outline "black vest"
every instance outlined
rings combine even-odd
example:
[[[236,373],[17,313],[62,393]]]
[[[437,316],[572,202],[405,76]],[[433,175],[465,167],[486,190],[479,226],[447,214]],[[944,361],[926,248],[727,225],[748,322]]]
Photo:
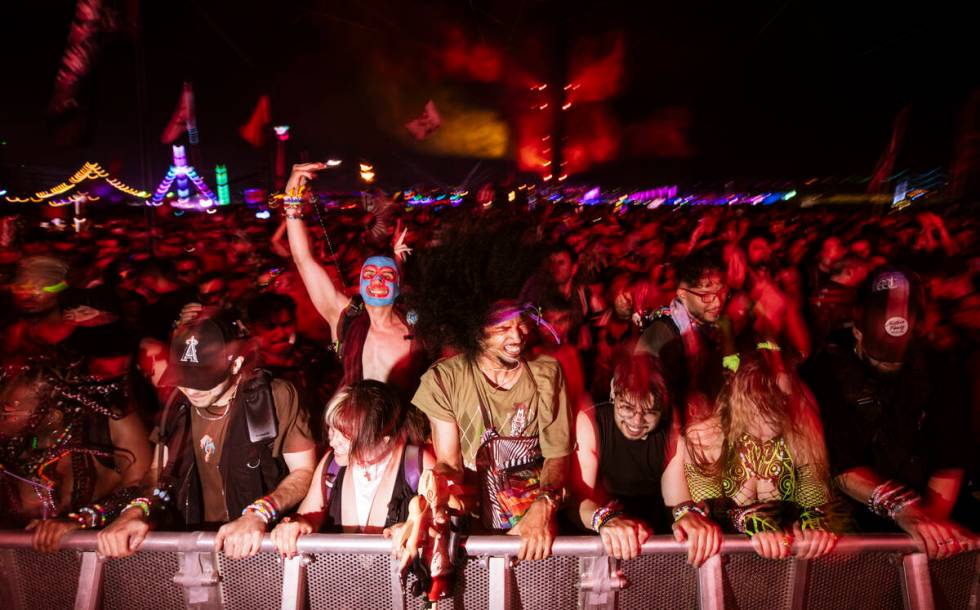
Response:
[[[252,501],[272,492],[289,472],[282,456],[274,457],[271,449],[278,430],[277,414],[271,390],[272,376],[266,371],[258,369],[243,379],[229,411],[229,421],[222,447],[219,469],[222,477],[227,510],[230,519],[235,520]],[[169,487],[184,526],[191,528],[203,524],[204,508],[202,489],[191,436],[190,413],[191,405],[178,390],[165,409],[161,420],[159,442],[166,445],[171,459],[160,475],[160,487]]]

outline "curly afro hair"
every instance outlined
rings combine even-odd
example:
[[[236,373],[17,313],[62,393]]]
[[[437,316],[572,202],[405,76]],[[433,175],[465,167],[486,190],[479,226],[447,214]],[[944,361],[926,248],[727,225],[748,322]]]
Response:
[[[484,214],[462,218],[443,218],[445,228],[436,235],[430,247],[420,253],[412,277],[412,290],[407,296],[408,306],[417,313],[416,334],[430,352],[438,356],[447,347],[460,351],[472,360],[480,352],[484,328],[488,323],[494,304],[503,300],[517,300],[527,280],[538,270],[543,260],[544,250],[527,223]]]

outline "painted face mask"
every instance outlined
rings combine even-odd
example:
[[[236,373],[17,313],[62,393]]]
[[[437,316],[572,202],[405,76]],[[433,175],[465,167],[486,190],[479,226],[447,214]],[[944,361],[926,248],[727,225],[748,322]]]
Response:
[[[376,256],[366,259],[361,269],[360,282],[360,294],[365,304],[378,307],[392,305],[399,294],[399,273],[396,263],[392,258],[383,256]]]

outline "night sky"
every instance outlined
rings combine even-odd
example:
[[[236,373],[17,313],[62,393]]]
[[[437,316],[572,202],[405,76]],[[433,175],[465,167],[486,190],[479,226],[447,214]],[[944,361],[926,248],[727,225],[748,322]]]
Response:
[[[106,36],[81,92],[79,113],[55,121],[45,113],[75,7],[72,1],[6,2],[0,22],[4,92],[0,102],[0,186],[15,191],[46,186],[87,160],[98,161],[134,183],[151,189],[166,171],[170,149],[158,141],[186,79],[194,83],[205,172],[226,163],[235,186],[267,184],[272,147],[254,150],[237,135],[262,93],[271,95],[273,122],[291,124],[290,163],[306,151],[311,159],[342,156],[349,175],[360,157],[376,164],[380,185],[394,188],[417,182],[457,184],[482,160],[474,175],[481,179],[502,179],[512,173],[534,127],[535,84],[583,81],[589,94],[565,113],[566,134],[580,148],[580,179],[653,186],[662,183],[868,175],[887,144],[895,114],[911,104],[908,130],[896,169],[923,170],[950,164],[962,104],[980,81],[977,46],[964,3],[874,8],[858,2],[670,3],[452,0],[419,2],[389,0],[266,2],[172,0],[140,3],[147,99],[143,123],[150,184],[141,179],[137,85],[139,65],[134,37],[123,30]],[[419,114],[427,99],[433,99],[445,120],[440,133],[420,145],[401,126]],[[127,0],[106,0],[126,22]]]

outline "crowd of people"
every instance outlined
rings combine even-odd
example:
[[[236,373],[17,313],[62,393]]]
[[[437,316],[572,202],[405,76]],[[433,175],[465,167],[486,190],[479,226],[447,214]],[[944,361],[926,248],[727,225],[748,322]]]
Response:
[[[520,559],[546,559],[557,533],[597,532],[610,555],[632,559],[650,534],[670,533],[689,546],[689,561],[697,566],[719,551],[723,532],[744,534],[761,556],[814,558],[833,552],[839,534],[904,530],[933,559],[975,549],[980,510],[977,432],[980,421],[980,256],[977,219],[966,210],[707,206],[624,209],[524,202],[413,209],[377,193],[365,198],[371,205],[322,210],[308,188],[322,164],[295,165],[275,220],[260,219],[244,207],[159,220],[150,228],[142,216],[105,219],[76,234],[51,231],[26,218],[9,216],[0,254],[3,294],[0,438],[0,520],[5,528],[27,527],[40,551],[54,551],[70,530],[99,529],[99,552],[112,558],[132,554],[151,529],[217,530],[217,548],[233,558],[255,555],[266,532],[283,555],[295,555],[299,536],[316,532],[380,533],[393,538],[393,550],[429,584],[443,586],[458,553],[453,544],[468,532],[504,532],[520,537]]]

